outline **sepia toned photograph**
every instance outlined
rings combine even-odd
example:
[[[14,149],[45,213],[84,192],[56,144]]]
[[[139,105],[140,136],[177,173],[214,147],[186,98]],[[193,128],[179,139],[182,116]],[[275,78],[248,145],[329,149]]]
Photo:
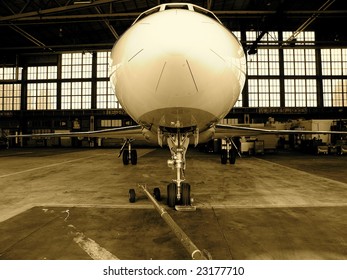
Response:
[[[0,262],[16,260],[135,260],[287,260],[347,260],[347,63],[347,2],[340,0],[207,0],[201,1],[121,0],[33,0],[2,0],[0,6],[0,164]],[[247,274],[247,267],[197,268],[194,276],[242,276]],[[106,265],[99,275],[116,276],[124,270]],[[177,267],[173,275],[192,275],[193,269],[184,274]]]

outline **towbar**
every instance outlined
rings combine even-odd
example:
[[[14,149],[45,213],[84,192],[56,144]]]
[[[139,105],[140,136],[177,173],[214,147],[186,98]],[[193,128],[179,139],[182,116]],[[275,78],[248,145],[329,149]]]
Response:
[[[212,259],[211,256],[208,251],[204,250],[202,251],[197,248],[197,247],[177,224],[163,207],[159,205],[155,198],[153,197],[151,193],[147,190],[146,185],[141,184],[137,185],[143,190],[146,195],[150,200],[160,215],[171,229],[182,244],[194,261],[195,260],[208,260]]]

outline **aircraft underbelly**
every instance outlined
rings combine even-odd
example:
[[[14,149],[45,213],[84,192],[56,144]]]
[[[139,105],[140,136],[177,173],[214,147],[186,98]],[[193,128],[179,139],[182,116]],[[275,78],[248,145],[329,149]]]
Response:
[[[148,126],[162,127],[169,128],[184,128],[195,127],[202,131],[208,128],[207,124],[215,123],[219,118],[210,112],[195,108],[177,107],[173,107],[171,108],[165,108],[153,110],[146,113],[139,117],[138,121],[141,125]]]

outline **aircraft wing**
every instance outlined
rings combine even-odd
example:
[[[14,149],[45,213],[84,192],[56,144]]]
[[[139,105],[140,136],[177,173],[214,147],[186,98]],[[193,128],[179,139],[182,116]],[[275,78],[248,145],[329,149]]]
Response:
[[[139,125],[133,125],[135,126],[130,126],[113,128],[101,130],[92,131],[78,132],[69,132],[47,133],[32,134],[12,135],[7,135],[6,138],[22,138],[26,137],[30,138],[39,137],[47,138],[60,137],[93,137],[110,138],[125,139],[144,140],[144,137],[142,133],[142,127]]]
[[[246,126],[216,124],[215,128],[215,132],[214,137],[219,138],[239,136],[251,136],[269,134],[283,135],[294,134],[332,134],[347,135],[347,131],[330,131],[296,130],[282,130],[263,128],[248,127]]]

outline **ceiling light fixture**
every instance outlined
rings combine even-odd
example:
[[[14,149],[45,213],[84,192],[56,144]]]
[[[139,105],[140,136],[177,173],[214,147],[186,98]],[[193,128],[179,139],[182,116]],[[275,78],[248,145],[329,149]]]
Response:
[[[94,1],[90,0],[75,0],[73,4],[77,4],[75,5],[80,4],[90,4]]]

